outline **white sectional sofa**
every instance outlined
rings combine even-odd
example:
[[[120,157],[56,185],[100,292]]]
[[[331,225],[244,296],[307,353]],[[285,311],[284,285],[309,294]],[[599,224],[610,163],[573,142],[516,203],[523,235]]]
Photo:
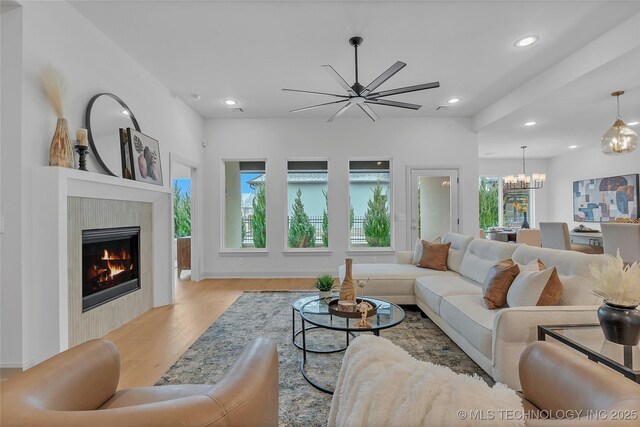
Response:
[[[370,279],[365,291],[367,295],[376,296],[401,304],[415,304],[484,370],[497,381],[519,390],[518,363],[521,353],[527,344],[537,340],[537,326],[543,324],[566,324],[597,323],[596,311],[602,301],[590,292],[592,284],[587,277],[589,265],[593,263],[602,265],[608,259],[603,255],[589,255],[577,252],[539,248],[530,246],[479,239],[450,232],[443,239],[444,243],[451,243],[446,272],[420,268],[411,264],[414,252],[396,252],[396,264],[353,264],[353,279]],[[483,301],[482,285],[490,268],[498,261],[509,258],[520,264],[526,264],[539,258],[547,268],[555,266],[563,285],[563,293],[559,306],[507,307],[490,311]],[[344,265],[339,268],[340,283],[344,277]]]

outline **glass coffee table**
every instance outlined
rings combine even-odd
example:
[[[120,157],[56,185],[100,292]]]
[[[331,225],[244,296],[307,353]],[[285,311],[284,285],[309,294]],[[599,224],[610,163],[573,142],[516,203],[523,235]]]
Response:
[[[636,346],[625,346],[611,342],[605,339],[601,326],[597,324],[568,324],[564,325],[538,325],[538,340],[543,341],[548,338],[558,341],[585,355],[591,360],[602,364],[622,374],[635,382],[640,383],[640,348]]]
[[[372,324],[370,328],[357,327],[353,325],[360,319],[342,317],[330,314],[328,300],[317,298],[300,305],[299,310],[302,325],[299,332],[302,336],[302,360],[300,366],[301,373],[310,384],[321,391],[332,394],[333,390],[323,386],[312,379],[306,371],[307,353],[332,353],[345,351],[349,344],[351,338],[355,337],[355,333],[370,332],[379,337],[381,330],[387,329],[397,325],[403,321],[405,317],[404,310],[396,304],[373,297],[365,297],[365,299],[374,303],[378,306],[377,313],[367,318],[367,323]],[[318,328],[341,332],[345,332],[345,346],[339,349],[324,351],[317,349],[311,350],[307,348],[307,334],[310,329]],[[307,323],[313,326],[307,328]],[[294,331],[294,340],[296,335]]]

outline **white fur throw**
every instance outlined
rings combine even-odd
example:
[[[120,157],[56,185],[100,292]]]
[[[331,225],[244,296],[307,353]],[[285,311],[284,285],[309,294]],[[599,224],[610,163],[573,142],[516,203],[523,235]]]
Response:
[[[391,427],[395,426],[408,427],[428,426],[433,427],[466,426],[524,426],[522,402],[514,391],[499,383],[490,388],[480,377],[457,374],[445,367],[417,360],[386,339],[368,335],[361,335],[352,342],[345,354],[333,398],[328,421],[328,427]]]

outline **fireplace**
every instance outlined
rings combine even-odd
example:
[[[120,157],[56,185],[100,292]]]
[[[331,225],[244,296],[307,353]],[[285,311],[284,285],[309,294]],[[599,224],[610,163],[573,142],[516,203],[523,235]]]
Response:
[[[118,228],[82,230],[82,311],[84,312],[122,296],[140,289],[140,274],[139,257],[140,227],[122,227]]]

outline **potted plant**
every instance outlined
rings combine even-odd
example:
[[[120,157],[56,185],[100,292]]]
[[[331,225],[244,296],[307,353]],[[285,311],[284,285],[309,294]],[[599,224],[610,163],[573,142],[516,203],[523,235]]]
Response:
[[[594,265],[590,265],[590,275],[595,284],[593,293],[603,298],[605,303],[598,309],[598,317],[606,339],[619,344],[630,346],[636,346],[640,340],[640,311],[636,308],[640,303],[640,264],[636,262],[626,266],[618,251],[617,256],[613,258],[603,267],[599,268]]]
[[[319,298],[331,298],[331,292],[334,287],[335,279],[330,275],[322,275],[317,277],[312,286],[319,290]]]

